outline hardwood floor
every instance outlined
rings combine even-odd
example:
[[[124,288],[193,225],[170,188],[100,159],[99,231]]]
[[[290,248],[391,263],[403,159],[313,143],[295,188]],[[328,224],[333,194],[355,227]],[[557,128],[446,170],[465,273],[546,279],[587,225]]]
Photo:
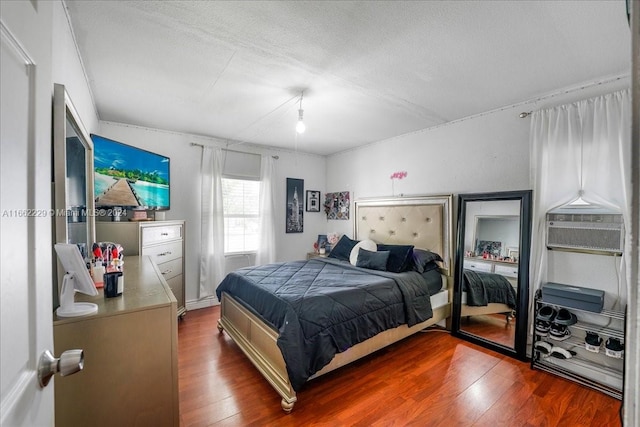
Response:
[[[515,318],[507,323],[505,314],[491,314],[487,315],[468,316],[461,319],[461,329],[470,333],[504,345],[510,347],[514,347],[515,339]]]
[[[298,394],[298,400],[289,416],[280,409],[280,398],[226,334],[219,334],[216,325],[219,314],[219,306],[189,312],[179,324],[179,390],[181,426],[492,426],[559,426],[564,427],[587,426],[620,426],[619,415],[620,401],[550,374],[531,370],[528,363],[518,361],[455,338],[447,332],[436,330],[417,334],[350,365],[311,381]]]

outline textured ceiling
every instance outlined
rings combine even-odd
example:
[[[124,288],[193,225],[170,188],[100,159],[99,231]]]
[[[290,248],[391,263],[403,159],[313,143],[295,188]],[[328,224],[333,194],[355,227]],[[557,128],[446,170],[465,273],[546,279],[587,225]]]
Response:
[[[624,1],[412,1],[408,2],[168,1],[85,1],[65,0],[100,119],[115,122],[323,154],[329,154],[525,101],[565,88],[630,73],[630,36]],[[294,130],[301,91],[307,133],[297,137]]]

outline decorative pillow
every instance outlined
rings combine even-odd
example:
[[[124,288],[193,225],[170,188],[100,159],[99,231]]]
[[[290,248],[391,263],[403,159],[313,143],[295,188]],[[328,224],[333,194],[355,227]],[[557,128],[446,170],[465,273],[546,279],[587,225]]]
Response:
[[[438,261],[442,262],[443,260],[439,254],[427,250],[421,249],[413,249],[413,269],[418,272],[422,273],[429,270],[424,269],[428,265],[431,267],[433,266],[429,264],[431,263],[435,264],[437,269],[438,265],[434,263]]]
[[[413,245],[393,245],[377,244],[377,251],[390,251],[387,267],[387,271],[398,273],[406,271],[413,267],[412,261]]]
[[[352,265],[356,265],[358,258],[358,253],[361,248],[366,250],[375,252],[377,249],[377,244],[372,240],[362,240],[353,247],[350,254],[350,262]]]
[[[440,267],[437,263],[436,261],[432,261],[427,263],[423,266],[423,271],[419,273],[426,273],[430,271],[439,269]]]
[[[359,242],[351,239],[344,234],[332,249],[328,256],[328,257],[350,262],[350,256],[352,248]]]
[[[358,267],[382,271],[386,271],[386,266],[390,255],[390,251],[370,251],[365,249],[359,248],[356,265]]]

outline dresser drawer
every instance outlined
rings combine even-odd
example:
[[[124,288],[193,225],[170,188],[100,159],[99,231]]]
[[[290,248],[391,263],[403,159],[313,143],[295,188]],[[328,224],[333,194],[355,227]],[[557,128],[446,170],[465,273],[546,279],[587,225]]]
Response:
[[[177,241],[175,242],[155,246],[143,247],[141,254],[142,255],[150,256],[157,265],[180,258],[182,258],[182,241]]]
[[[471,270],[483,272],[491,272],[492,270],[492,265],[491,263],[487,263],[476,261],[469,261],[465,260],[464,263],[464,268]]]
[[[182,269],[183,269],[183,258],[178,258],[173,260],[159,264],[158,263],[158,268],[163,276],[167,281],[170,279],[183,273]]]
[[[173,225],[146,227],[142,228],[142,246],[164,242],[166,242],[182,238],[182,224],[177,224]]]
[[[501,265],[497,264],[496,266],[495,264],[494,272],[497,274],[508,277],[517,277],[518,275],[518,268],[516,265],[512,266],[506,265]]]

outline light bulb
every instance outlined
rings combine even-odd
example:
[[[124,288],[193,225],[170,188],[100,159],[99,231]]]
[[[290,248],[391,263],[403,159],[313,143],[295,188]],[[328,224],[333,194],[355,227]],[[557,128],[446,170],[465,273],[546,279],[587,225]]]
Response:
[[[306,126],[304,122],[303,121],[303,110],[301,109],[299,109],[299,117],[298,121],[296,125],[296,132],[299,134],[301,134],[305,132],[306,128]]]

